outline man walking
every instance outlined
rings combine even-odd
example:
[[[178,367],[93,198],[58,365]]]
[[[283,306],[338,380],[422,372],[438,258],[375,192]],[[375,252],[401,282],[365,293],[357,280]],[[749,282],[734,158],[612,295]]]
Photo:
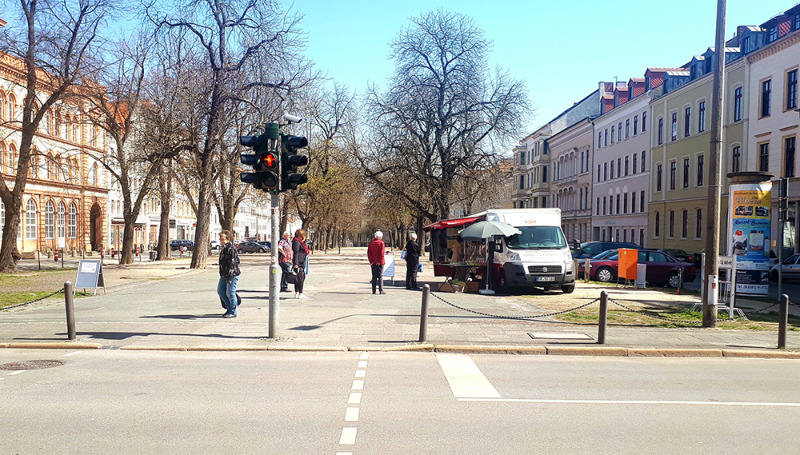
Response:
[[[222,316],[225,318],[235,318],[237,315],[237,308],[238,300],[236,290],[239,277],[241,273],[239,267],[240,262],[237,250],[231,242],[232,236],[229,230],[224,230],[219,233],[220,244],[222,245],[219,260],[219,273],[220,277],[217,290],[219,296],[226,309],[226,313]]]
[[[374,238],[369,244],[367,254],[371,267],[372,278],[371,282],[372,286],[372,293],[376,294],[376,286],[382,295],[386,294],[383,289],[382,276],[383,267],[385,263],[385,245],[382,240],[383,234],[381,231],[375,231]]]
[[[417,282],[417,277],[420,254],[421,256],[420,248],[416,241],[417,237],[417,233],[411,233],[405,249],[406,253],[406,258],[405,256],[407,270],[406,277],[406,289],[413,290],[418,289]]]

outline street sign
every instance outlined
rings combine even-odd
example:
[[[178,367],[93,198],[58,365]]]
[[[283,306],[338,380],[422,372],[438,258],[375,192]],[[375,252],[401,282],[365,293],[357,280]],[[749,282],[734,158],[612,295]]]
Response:
[[[96,295],[98,286],[102,286],[105,294],[105,288],[102,270],[102,260],[92,259],[87,260],[80,260],[74,289],[81,288],[87,288],[94,289]]]

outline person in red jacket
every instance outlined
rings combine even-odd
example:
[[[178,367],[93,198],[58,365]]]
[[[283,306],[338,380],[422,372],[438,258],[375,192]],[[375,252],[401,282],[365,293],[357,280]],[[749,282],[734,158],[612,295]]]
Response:
[[[382,276],[382,270],[385,263],[385,245],[382,239],[383,235],[382,231],[376,231],[374,235],[374,239],[369,243],[368,248],[367,255],[371,266],[372,278],[371,282],[372,286],[372,293],[376,294],[376,286],[382,295],[386,294],[383,289]]]

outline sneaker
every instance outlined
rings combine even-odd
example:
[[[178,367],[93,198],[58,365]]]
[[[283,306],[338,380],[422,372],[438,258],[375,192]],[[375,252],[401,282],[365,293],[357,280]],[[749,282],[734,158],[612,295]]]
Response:
[[[290,289],[286,288],[288,289],[281,289],[280,293],[281,292],[291,292]]]
[[[386,295],[386,292],[385,291],[381,291],[380,294],[382,295]]]
[[[304,294],[300,294],[298,298],[301,299],[309,299],[309,297],[308,296]]]
[[[236,318],[237,316],[237,314],[233,313],[227,313],[223,315],[223,318]]]

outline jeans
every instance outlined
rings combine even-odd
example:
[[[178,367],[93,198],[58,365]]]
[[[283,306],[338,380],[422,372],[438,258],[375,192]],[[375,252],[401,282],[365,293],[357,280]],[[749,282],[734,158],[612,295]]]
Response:
[[[284,262],[279,264],[282,271],[280,285],[280,291],[288,290],[287,275],[291,273],[292,266],[292,262]]]
[[[376,292],[376,286],[380,292],[383,292],[383,285],[382,274],[383,264],[371,264],[372,279],[371,281],[373,294],[377,293]]]
[[[237,303],[236,290],[239,276],[234,276],[229,285],[226,277],[220,277],[218,284],[217,293],[227,309],[227,313],[237,314]]]

